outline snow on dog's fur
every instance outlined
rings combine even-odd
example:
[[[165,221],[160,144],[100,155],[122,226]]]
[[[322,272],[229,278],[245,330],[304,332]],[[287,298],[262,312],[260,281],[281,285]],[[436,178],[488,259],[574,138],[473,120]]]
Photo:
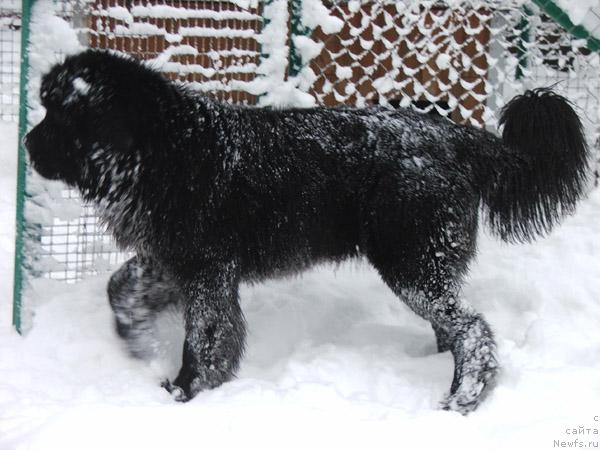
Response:
[[[46,178],[60,179],[80,190],[85,199],[96,204],[107,226],[122,247],[138,253],[111,277],[108,292],[119,332],[135,355],[143,355],[145,338],[158,311],[173,303],[184,310],[185,332],[182,367],[175,381],[163,384],[179,400],[188,400],[202,390],[216,387],[234,376],[244,351],[245,325],[238,299],[238,284],[298,272],[319,262],[366,256],[395,294],[416,313],[432,323],[440,351],[451,350],[455,363],[454,379],[443,407],[466,413],[474,409],[493,385],[498,369],[495,341],[486,321],[461,300],[461,284],[475,251],[479,207],[484,206],[491,228],[505,241],[524,241],[549,231],[561,216],[572,211],[585,183],[587,152],[578,117],[565,99],[547,90],[530,91],[512,100],[503,111],[504,137],[408,110],[335,108],[273,110],[230,106],[190,91],[130,58],[99,51],[88,51],[68,58],[44,77],[40,94],[47,116],[25,139],[33,167]]]

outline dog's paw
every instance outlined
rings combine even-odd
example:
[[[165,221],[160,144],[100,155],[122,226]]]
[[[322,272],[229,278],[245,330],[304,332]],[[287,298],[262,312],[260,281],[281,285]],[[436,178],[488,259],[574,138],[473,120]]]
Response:
[[[191,397],[187,395],[184,389],[172,383],[167,379],[160,383],[162,387],[169,392],[174,399],[179,402],[185,402],[190,401]]]
[[[186,402],[192,399],[200,392],[211,387],[201,382],[201,378],[195,375],[190,371],[182,369],[179,374],[173,382],[167,379],[160,384],[164,388],[171,394],[176,401],[182,402]]]
[[[442,410],[451,411],[457,412],[463,415],[466,415],[475,410],[479,406],[480,402],[480,398],[478,397],[474,398],[469,396],[459,395],[454,394],[448,396],[441,402],[440,406]]]
[[[455,411],[465,415],[475,410],[490,393],[496,385],[496,377],[498,370],[495,360],[491,361],[487,370],[471,374],[466,374],[461,378],[461,382],[456,389],[452,392],[442,401],[441,406],[443,410]]]

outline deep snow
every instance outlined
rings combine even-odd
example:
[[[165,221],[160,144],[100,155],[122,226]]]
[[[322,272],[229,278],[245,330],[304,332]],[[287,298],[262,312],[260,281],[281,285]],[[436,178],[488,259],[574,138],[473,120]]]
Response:
[[[479,257],[473,265],[465,295],[486,316],[496,332],[503,371],[498,386],[479,410],[467,417],[435,409],[453,377],[450,353],[436,354],[434,336],[429,326],[398,302],[365,262],[352,262],[336,267],[321,267],[296,278],[274,281],[242,289],[242,306],[249,324],[248,350],[237,379],[213,391],[201,393],[188,404],[176,404],[159,385],[162,378],[176,374],[182,336],[180,319],[169,313],[162,318],[159,331],[163,343],[154,362],[130,360],[113,330],[111,315],[104,291],[107,276],[99,276],[71,286],[58,282],[40,282],[35,287],[38,304],[33,329],[22,338],[10,326],[16,126],[0,124],[1,247],[0,357],[0,449],[73,449],[209,447],[278,448],[496,448],[543,449],[578,440],[598,445],[600,394],[600,190],[594,191],[551,237],[531,245],[507,246],[481,234]],[[572,435],[573,430],[584,430],[584,434]]]

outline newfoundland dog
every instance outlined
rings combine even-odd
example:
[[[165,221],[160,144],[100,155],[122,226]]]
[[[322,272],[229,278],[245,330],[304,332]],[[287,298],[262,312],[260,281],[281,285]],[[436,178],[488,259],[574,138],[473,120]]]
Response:
[[[238,285],[299,272],[318,263],[363,256],[375,267],[388,287],[417,314],[432,324],[439,351],[451,350],[455,365],[453,382],[442,407],[464,413],[475,409],[493,385],[499,368],[493,335],[485,319],[461,299],[461,285],[475,251],[480,206],[491,229],[504,241],[522,242],[548,232],[564,214],[571,213],[586,184],[587,150],[580,121],[567,100],[546,89],[531,90],[507,103],[501,115],[502,136],[406,109],[340,107],[336,108],[280,109],[234,106],[222,103],[166,79],[163,75],[130,57],[102,51],[87,51],[67,58],[43,77],[40,96],[47,115],[24,140],[34,169],[48,179],[60,180],[80,190],[84,199],[92,203],[121,248],[134,250],[137,255],[112,276],[107,289],[119,332],[135,355],[144,355],[143,343],[158,311],[177,302],[184,311],[185,331],[182,366],[176,380],[162,384],[179,401],[189,400],[202,390],[214,388],[234,377],[244,350],[245,324],[238,298]]]

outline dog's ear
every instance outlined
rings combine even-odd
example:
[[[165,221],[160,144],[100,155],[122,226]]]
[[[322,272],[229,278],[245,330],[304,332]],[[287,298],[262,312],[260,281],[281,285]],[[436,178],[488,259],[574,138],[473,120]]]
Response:
[[[40,90],[40,96],[42,103],[45,107],[53,107],[57,109],[73,109],[77,110],[83,103],[87,103],[87,99],[92,93],[92,84],[88,81],[86,71],[76,70],[70,67],[58,66],[53,69],[43,78]]]
[[[59,67],[54,67],[51,71],[44,76],[40,88],[40,97],[42,104],[46,107],[59,107],[62,103],[65,96],[65,87],[63,81],[66,75],[64,71],[59,70]]]

